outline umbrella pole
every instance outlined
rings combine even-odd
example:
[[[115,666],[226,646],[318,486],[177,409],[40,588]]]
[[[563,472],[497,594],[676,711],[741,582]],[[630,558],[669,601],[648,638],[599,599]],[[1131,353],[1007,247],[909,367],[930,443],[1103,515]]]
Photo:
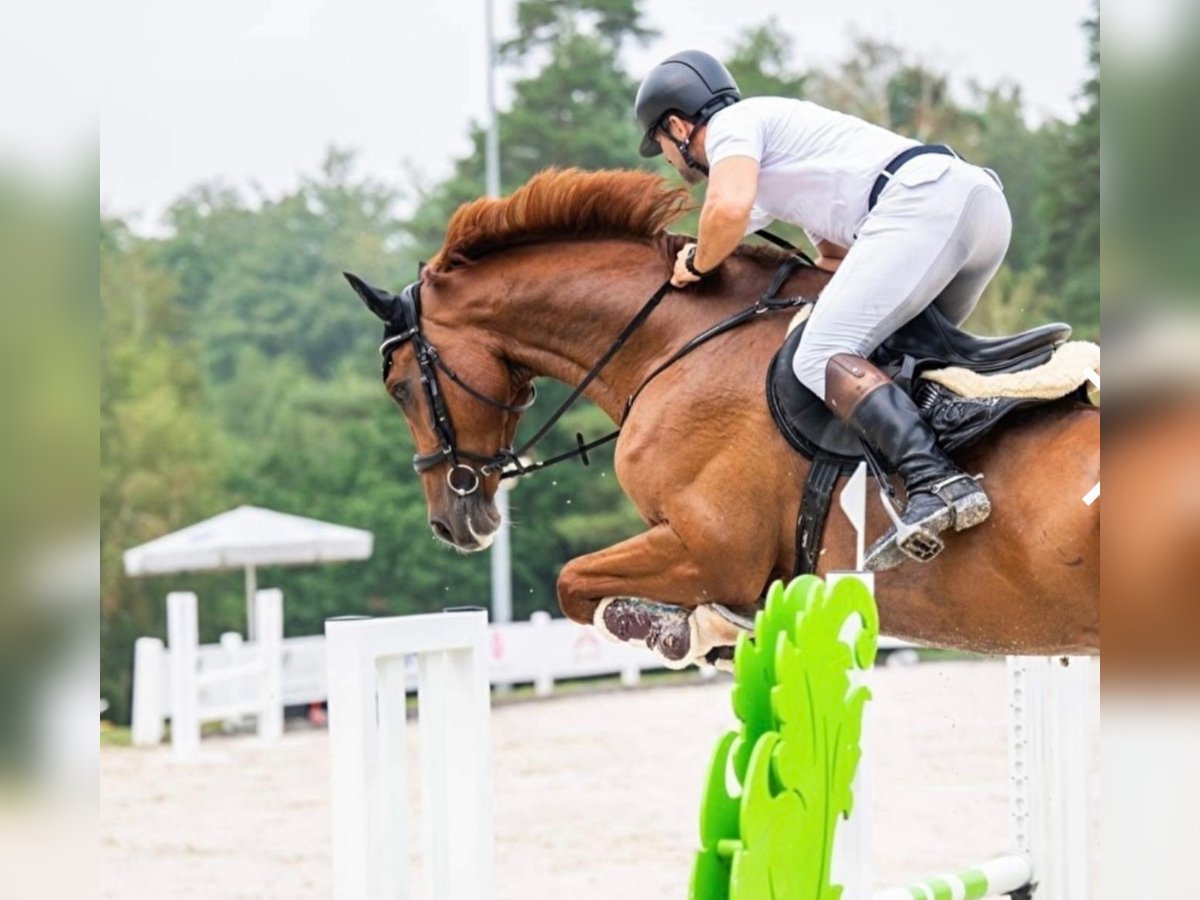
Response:
[[[255,566],[247,565],[245,569],[245,586],[247,617],[247,641],[251,643],[256,642],[258,638],[256,631],[256,597],[257,587]]]

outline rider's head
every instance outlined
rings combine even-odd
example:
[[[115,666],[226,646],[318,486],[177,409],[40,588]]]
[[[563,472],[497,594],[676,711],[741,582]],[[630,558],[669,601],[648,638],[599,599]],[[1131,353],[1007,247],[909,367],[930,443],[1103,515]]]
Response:
[[[641,156],[649,158],[662,153],[689,183],[697,181],[707,174],[707,166],[692,155],[692,143],[712,115],[741,98],[736,82],[722,63],[710,54],[690,49],[674,55],[656,66],[645,78],[639,88],[635,102],[635,114],[643,136],[640,148]]]

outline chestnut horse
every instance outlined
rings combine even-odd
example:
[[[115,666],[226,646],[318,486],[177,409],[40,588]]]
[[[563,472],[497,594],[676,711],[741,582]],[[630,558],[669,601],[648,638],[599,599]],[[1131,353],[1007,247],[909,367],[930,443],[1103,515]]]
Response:
[[[641,534],[567,562],[556,583],[560,605],[569,619],[592,625],[604,600],[631,598],[699,612],[712,603],[750,611],[773,580],[790,578],[796,565],[795,529],[808,462],[785,442],[772,420],[764,393],[766,367],[787,333],[789,314],[765,315],[708,343],[664,371],[640,394],[622,423],[626,401],[648,374],[684,343],[762,294],[782,259],[773,249],[742,247],[705,281],[670,294],[588,386],[584,395],[623,427],[615,451],[615,475],[647,525]],[[442,377],[439,388],[460,449],[484,458],[512,445],[523,400],[537,375],[577,386],[649,296],[664,283],[683,239],[664,230],[684,210],[689,196],[649,173],[554,170],[541,173],[507,199],[476,199],[452,216],[443,248],[422,272],[420,284],[422,335],[462,382]],[[953,536],[933,563],[908,562],[876,577],[882,631],[920,644],[998,654],[1093,654],[1099,649],[1099,511],[1081,500],[1100,477],[1100,410],[1065,399],[1015,416],[958,459],[970,472],[983,472],[994,509],[986,524]],[[493,500],[500,476],[484,468],[479,489],[465,495],[453,489],[443,460],[422,473],[431,527],[440,539],[464,551],[484,550],[500,523]],[[404,412],[419,453],[436,455],[439,447],[412,343],[388,345],[387,390]],[[825,528],[817,573],[854,567],[854,538],[848,521],[834,513]],[[781,294],[816,296],[831,276],[814,268],[800,268]],[[877,498],[868,507],[868,533],[881,534],[889,524]],[[619,636],[645,639],[656,650],[655,637],[635,628]],[[726,641],[710,636],[692,654]]]

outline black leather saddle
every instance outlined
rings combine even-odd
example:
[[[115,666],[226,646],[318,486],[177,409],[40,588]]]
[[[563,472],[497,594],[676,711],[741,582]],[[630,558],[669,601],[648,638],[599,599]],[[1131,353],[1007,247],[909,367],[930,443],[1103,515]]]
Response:
[[[1060,323],[1048,324],[1010,337],[979,337],[954,326],[933,304],[891,336],[870,359],[911,395],[939,437],[940,444],[948,453],[965,447],[989,431],[1000,419],[1019,408],[1046,402],[1038,399],[1000,398],[966,399],[920,376],[927,370],[955,366],[987,374],[1021,371],[1041,365],[1051,357],[1055,349],[1070,337],[1071,326]],[[791,333],[767,370],[767,398],[774,420],[791,445],[810,459],[819,454],[833,458],[844,469],[854,469],[863,458],[859,439],[827,409],[823,401],[800,383],[790,365],[807,323],[803,323]]]

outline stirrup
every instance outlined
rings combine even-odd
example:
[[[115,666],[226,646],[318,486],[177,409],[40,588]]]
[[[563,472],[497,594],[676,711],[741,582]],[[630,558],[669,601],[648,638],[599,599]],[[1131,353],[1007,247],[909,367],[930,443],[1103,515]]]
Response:
[[[982,473],[974,476],[964,473],[958,473],[935,483],[923,489],[937,497],[951,509],[952,513],[954,531],[960,532],[979,524],[989,517],[991,510],[990,501],[979,482],[985,477]],[[949,490],[951,486],[963,481],[968,482],[971,488],[965,494]]]
[[[920,526],[904,522],[889,496],[881,488],[880,495],[883,507],[892,523],[895,534],[895,542],[898,549],[911,559],[922,563],[931,561],[944,550],[945,544],[938,534]]]

